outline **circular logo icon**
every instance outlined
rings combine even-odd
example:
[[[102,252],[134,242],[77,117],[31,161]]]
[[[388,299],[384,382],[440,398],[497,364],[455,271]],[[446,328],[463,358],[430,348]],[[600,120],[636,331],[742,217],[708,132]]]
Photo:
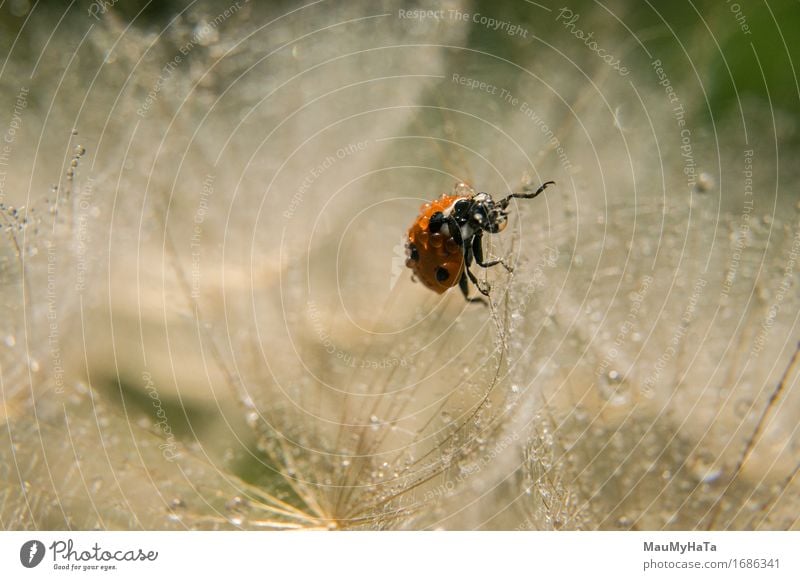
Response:
[[[43,543],[37,540],[30,540],[23,544],[20,550],[20,560],[23,566],[27,568],[33,568],[40,564],[45,555],[45,547]]]

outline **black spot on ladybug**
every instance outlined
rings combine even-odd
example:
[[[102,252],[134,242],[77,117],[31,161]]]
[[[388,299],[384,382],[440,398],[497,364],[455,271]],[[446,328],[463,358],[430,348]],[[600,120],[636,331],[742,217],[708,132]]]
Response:
[[[436,270],[436,277],[437,281],[442,282],[446,281],[449,277],[450,275],[447,269],[443,267],[438,267]]]
[[[409,258],[413,261],[418,261],[419,259],[419,253],[417,247],[413,244],[409,244],[408,246],[409,254]]]

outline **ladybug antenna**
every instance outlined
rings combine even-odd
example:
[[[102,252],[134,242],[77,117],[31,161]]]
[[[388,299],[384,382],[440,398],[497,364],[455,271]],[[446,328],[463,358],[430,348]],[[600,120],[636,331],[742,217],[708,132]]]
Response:
[[[540,194],[550,185],[554,185],[556,183],[553,181],[547,181],[540,186],[535,192],[519,193],[513,193],[509,195],[505,198],[501,200],[498,204],[502,209],[505,209],[513,198],[530,199],[534,198]]]

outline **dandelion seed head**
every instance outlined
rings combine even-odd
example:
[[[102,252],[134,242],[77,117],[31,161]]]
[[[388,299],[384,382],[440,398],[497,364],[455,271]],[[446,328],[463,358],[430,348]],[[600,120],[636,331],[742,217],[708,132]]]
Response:
[[[797,180],[796,167],[770,173],[773,114],[784,132],[794,118],[750,100],[733,112],[715,111],[713,128],[697,119],[707,105],[685,66],[665,65],[692,129],[690,165],[671,104],[648,66],[633,71],[634,83],[579,57],[566,67],[561,50],[515,51],[514,68],[478,46],[495,31],[386,18],[363,19],[359,6],[338,7],[336,30],[325,6],[310,7],[261,35],[256,26],[279,15],[280,6],[255,6],[216,21],[214,3],[202,3],[158,33],[132,21],[122,38],[113,19],[98,21],[79,51],[79,69],[41,58],[14,153],[15,170],[3,184],[0,280],[11,298],[4,301],[3,385],[9,385],[0,420],[23,450],[43,447],[3,522],[38,527],[90,528],[387,528],[620,529],[797,527],[783,498],[795,489],[797,394],[779,386],[798,334],[789,314],[797,310],[795,241],[799,208],[783,193]],[[534,204],[516,204],[505,236],[485,240],[487,253],[513,262],[514,272],[478,271],[492,290],[490,307],[480,312],[449,296],[434,298],[393,269],[398,237],[421,203],[445,192],[508,192],[552,178],[559,184]],[[30,132],[53,79],[63,79],[45,140]],[[76,46],[87,18],[69,14],[47,50]],[[514,104],[451,80],[467,73],[526,102]],[[564,47],[564,31],[520,14],[520,21],[553,46]],[[586,12],[581,21],[615,39],[615,24]],[[30,64],[14,57],[8,61],[13,78],[30,78]],[[111,465],[73,464],[102,447]],[[47,195],[31,206],[21,195],[31,184]],[[32,489],[38,494],[30,520],[19,517]],[[26,167],[33,154],[53,164],[50,172]],[[744,145],[739,118],[758,128]],[[394,51],[409,34],[425,42]],[[745,186],[760,193],[750,208]],[[88,80],[97,87],[82,105]],[[94,498],[76,484],[86,477]],[[52,479],[66,484],[51,494]]]

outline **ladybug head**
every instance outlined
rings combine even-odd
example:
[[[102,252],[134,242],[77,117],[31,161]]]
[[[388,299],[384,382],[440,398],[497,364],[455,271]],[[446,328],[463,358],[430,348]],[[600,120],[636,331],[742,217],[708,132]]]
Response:
[[[506,204],[501,203],[496,203],[488,193],[478,193],[472,200],[471,214],[469,218],[470,223],[476,228],[491,233],[498,233],[504,230],[507,224],[508,215],[505,210]]]

